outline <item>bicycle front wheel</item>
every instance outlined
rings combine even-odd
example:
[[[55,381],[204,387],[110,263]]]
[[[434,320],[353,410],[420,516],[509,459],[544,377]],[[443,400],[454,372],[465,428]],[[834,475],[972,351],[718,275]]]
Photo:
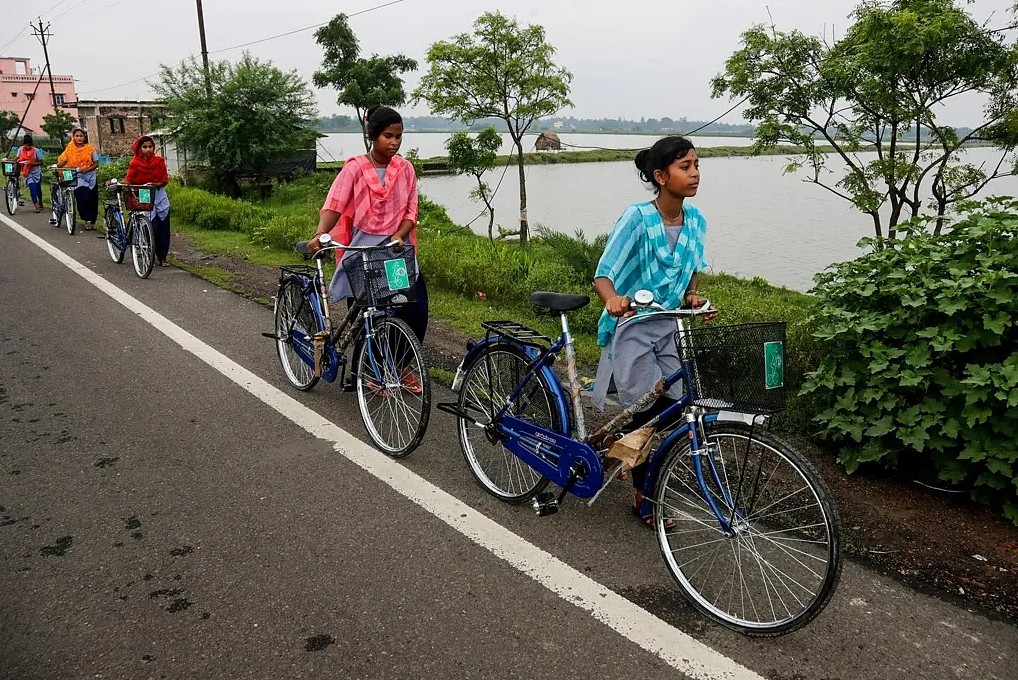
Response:
[[[76,219],[77,217],[73,191],[69,190],[65,190],[62,195],[62,210],[64,225],[69,235],[74,235],[76,228]]]
[[[459,394],[458,404],[461,411],[475,415],[474,420],[485,425],[479,426],[469,419],[459,418],[459,437],[462,451],[469,470],[483,488],[498,499],[511,504],[527,502],[547,486],[548,480],[518,458],[503,445],[490,425],[495,412],[503,407],[526,374],[529,358],[520,346],[506,342],[497,342],[482,349],[466,369]],[[560,433],[562,424],[551,390],[543,373],[538,372],[526,385],[510,412],[515,416]]]
[[[6,184],[5,191],[6,207],[10,216],[14,216],[19,206],[18,188],[19,189],[17,181],[13,178],[9,178]]]
[[[106,234],[106,240],[109,254],[112,260],[118,264],[122,263],[126,252],[125,234],[121,226],[121,218],[119,213],[108,208],[104,214],[104,227]]]
[[[310,299],[305,295],[303,288],[297,279],[288,279],[281,287],[276,298],[274,311],[277,352],[285,375],[290,384],[299,390],[306,391],[312,389],[320,379],[315,376],[313,365],[308,364],[294,348],[294,341],[305,341],[309,348],[313,347],[311,337],[324,329],[313,309]]]
[[[655,495],[655,529],[666,566],[690,602],[702,613],[723,625],[748,635],[773,636],[788,633],[805,626],[826,607],[840,577],[839,518],[830,493],[813,467],[792,448],[769,433],[737,423],[709,424],[701,452],[690,452],[688,439],[671,452],[659,475]],[[711,504],[725,520],[719,521]],[[694,469],[699,458],[701,475]]]
[[[420,341],[406,322],[396,317],[379,317],[371,320],[372,337],[363,339],[355,364],[357,368],[356,387],[359,408],[366,430],[374,443],[383,453],[396,458],[406,456],[417,448],[423,438],[430,418],[431,400],[431,384]]]
[[[133,222],[131,243],[133,264],[137,276],[144,279],[149,276],[153,268],[155,259],[154,244],[154,232],[150,221],[147,216],[135,213],[131,218]]]

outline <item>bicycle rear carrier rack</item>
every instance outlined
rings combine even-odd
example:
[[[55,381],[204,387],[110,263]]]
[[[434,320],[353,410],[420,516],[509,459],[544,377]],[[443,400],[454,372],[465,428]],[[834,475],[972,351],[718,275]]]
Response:
[[[513,321],[487,321],[480,324],[492,335],[501,336],[515,341],[524,345],[540,348],[550,347],[552,343],[548,337],[529,327]]]
[[[317,272],[317,268],[311,265],[295,264],[283,265],[280,268],[282,274],[286,274],[310,277],[314,276]]]

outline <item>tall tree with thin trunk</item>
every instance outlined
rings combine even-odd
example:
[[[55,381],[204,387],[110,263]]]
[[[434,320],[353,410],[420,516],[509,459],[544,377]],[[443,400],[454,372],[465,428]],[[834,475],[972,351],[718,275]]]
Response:
[[[745,118],[757,123],[757,149],[788,142],[805,147],[806,155],[789,163],[788,172],[808,168],[807,180],[850,202],[873,220],[877,248],[888,238],[897,238],[899,224],[929,208],[935,211],[937,233],[944,228],[950,206],[975,196],[994,179],[1018,172],[1018,47],[1011,30],[980,24],[952,0],[867,0],[859,6],[845,35],[833,43],[795,31],[782,33],[773,26],[754,26],[742,35],[742,47],[727,60],[724,71],[713,80],[713,93],[746,100]],[[979,96],[985,103],[982,114],[971,128],[956,128],[941,121],[944,105],[962,96]],[[999,149],[996,162],[983,166],[965,162],[965,144],[986,143]],[[829,166],[835,162],[847,170],[840,180],[831,181]],[[833,147],[834,154],[825,153],[823,146]]]
[[[465,132],[454,133],[445,144],[448,154],[449,166],[457,175],[469,174],[475,178],[478,186],[471,191],[471,198],[482,201],[485,205],[489,218],[488,232],[490,240],[494,241],[494,208],[491,202],[493,195],[491,188],[483,179],[484,173],[492,169],[497,158],[497,153],[503,142],[494,126],[489,126],[474,137]]]
[[[338,103],[355,108],[363,133],[366,152],[372,147],[364,125],[365,112],[372,107],[384,105],[396,107],[404,105],[407,97],[401,75],[416,70],[418,62],[402,54],[387,56],[373,55],[369,58],[361,58],[359,42],[349,24],[346,14],[340,14],[315,32],[315,40],[324,50],[322,66],[313,76],[313,83],[318,87],[333,87],[339,91]]]
[[[523,138],[534,122],[572,104],[568,97],[572,74],[554,63],[555,48],[547,42],[543,27],[534,25],[522,27],[515,21],[495,11],[480,16],[473,25],[473,33],[466,33],[432,44],[427,53],[428,70],[413,95],[416,100],[426,100],[434,113],[451,115],[467,123],[483,118],[497,118],[505,121],[514,144],[520,183],[519,238],[526,245],[529,236],[526,183],[523,154]]]

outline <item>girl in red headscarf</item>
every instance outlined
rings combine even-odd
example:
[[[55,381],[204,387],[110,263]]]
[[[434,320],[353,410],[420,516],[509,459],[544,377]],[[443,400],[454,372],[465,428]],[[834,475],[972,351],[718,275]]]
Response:
[[[155,143],[152,137],[143,134],[132,145],[133,156],[124,181],[128,184],[142,184],[151,185],[154,189],[154,209],[148,215],[153,227],[156,244],[156,255],[160,266],[167,266],[166,258],[168,254],[170,239],[170,229],[169,216],[170,204],[165,188],[169,181],[167,169],[164,159],[155,153]]]

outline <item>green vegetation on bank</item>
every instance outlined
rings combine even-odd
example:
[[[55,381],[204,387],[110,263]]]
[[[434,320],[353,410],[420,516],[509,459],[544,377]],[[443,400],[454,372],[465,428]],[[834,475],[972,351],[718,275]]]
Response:
[[[530,152],[523,155],[524,165],[571,164],[605,162],[632,162],[639,149],[592,149],[588,150],[549,152]],[[715,158],[746,157],[760,155],[796,156],[805,153],[805,146],[780,145],[756,151],[753,146],[725,146],[697,147],[697,153],[700,158]],[[437,174],[452,173],[446,156],[438,156],[418,160],[425,174]],[[337,171],[342,167],[344,160],[335,162],[318,162],[318,170],[333,172]],[[494,165],[500,167],[508,164],[513,157],[506,155],[496,157]],[[834,153],[834,147],[816,147],[819,153]]]
[[[1018,199],[992,199],[985,204],[969,205],[944,236],[931,235],[922,223],[906,225],[912,232],[858,259],[842,264],[818,277],[817,337],[824,351],[806,389],[817,398],[818,417],[828,438],[844,446],[840,458],[850,472],[862,465],[873,464],[957,486],[978,500],[1002,505],[1006,515],[1018,525],[1018,244]]]

